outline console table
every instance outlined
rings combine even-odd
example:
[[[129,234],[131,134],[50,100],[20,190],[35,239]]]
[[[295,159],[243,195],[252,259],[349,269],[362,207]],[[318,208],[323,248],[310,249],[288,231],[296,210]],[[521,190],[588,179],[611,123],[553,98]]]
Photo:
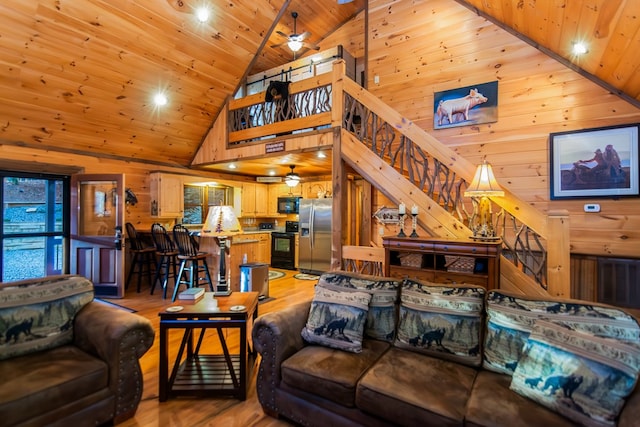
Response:
[[[218,304],[214,304],[213,293],[206,292],[197,302],[180,300],[160,313],[159,346],[159,401],[166,401],[169,396],[181,395],[200,396],[216,396],[223,395],[232,396],[242,400],[246,399],[250,367],[255,363],[257,353],[251,343],[251,328],[258,314],[258,292],[235,292],[228,296],[215,298]],[[169,376],[169,342],[168,335],[170,329],[182,329],[183,335]],[[206,331],[212,329],[216,330],[222,354],[204,354],[204,347],[211,347],[211,342],[203,342]],[[237,329],[239,337],[239,354],[231,354],[227,345],[224,329]],[[176,306],[183,307],[178,311],[174,311]]]
[[[385,251],[386,276],[403,279],[408,278],[419,279],[439,283],[466,283],[484,286],[488,290],[498,287],[499,281],[499,259],[502,241],[495,241],[487,242],[470,240],[459,240],[432,238],[416,238],[387,236],[382,238]]]

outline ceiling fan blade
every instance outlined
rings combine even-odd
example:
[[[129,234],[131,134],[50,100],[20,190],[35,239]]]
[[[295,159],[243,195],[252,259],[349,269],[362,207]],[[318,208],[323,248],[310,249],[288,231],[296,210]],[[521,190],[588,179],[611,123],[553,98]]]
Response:
[[[304,48],[315,50],[320,50],[320,47],[312,43],[303,42],[302,44]]]
[[[277,34],[283,37],[288,38],[289,38],[289,35],[286,34],[281,31],[277,30],[279,31],[276,31]]]
[[[283,46],[287,44],[287,42],[282,42],[284,43],[280,43],[272,45],[271,44],[271,48],[277,48]]]
[[[298,36],[298,40],[303,41],[309,37],[310,35],[311,37],[311,33],[307,31],[305,31],[305,32],[299,35]]]

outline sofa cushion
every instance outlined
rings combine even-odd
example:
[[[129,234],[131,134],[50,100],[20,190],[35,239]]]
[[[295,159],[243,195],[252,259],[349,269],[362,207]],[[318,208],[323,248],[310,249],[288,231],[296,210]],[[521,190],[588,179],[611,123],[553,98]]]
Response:
[[[362,351],[362,343],[364,327],[366,321],[368,308],[371,298],[370,294],[352,289],[324,284],[318,284],[315,288],[315,292],[306,324],[301,333],[303,338],[308,342],[357,353]]]
[[[381,341],[368,339],[364,340],[362,352],[358,353],[346,352],[330,348],[318,346],[308,346],[302,349],[283,362],[281,366],[282,380],[287,386],[314,394],[344,406],[353,407],[355,403],[355,393],[357,382],[370,366],[389,348],[389,344]]]
[[[4,333],[4,340],[0,338],[0,360],[40,351],[62,345],[71,342],[73,338],[73,321],[77,313],[87,304],[93,300],[93,285],[88,279],[78,276],[61,275],[2,284],[0,288],[0,331]]]
[[[574,423],[547,408],[536,403],[510,390],[511,376],[482,370],[476,376],[468,402],[466,411],[465,426],[476,427],[546,426],[551,427],[573,427]]]
[[[535,322],[540,318],[562,323],[574,329],[592,333],[596,335],[614,338],[626,341],[637,341],[640,336],[640,328],[637,321],[631,316],[623,311],[614,307],[575,300],[548,299],[529,297],[501,290],[493,290],[488,293],[486,308],[487,314],[483,367],[490,370],[511,375],[516,367],[524,345]]]
[[[369,293],[372,295],[367,316],[367,320],[364,332],[365,336],[385,341],[392,342],[394,337],[396,326],[396,304],[401,283],[401,281],[386,277],[367,275],[351,272],[335,271],[323,273],[320,277],[318,283],[322,285],[328,285],[341,286],[355,289]]]
[[[449,361],[392,347],[374,365],[363,377],[357,387],[356,404],[359,409],[377,416],[397,425],[418,425],[459,426],[463,423],[467,402],[477,371],[473,368]]]
[[[474,285],[445,285],[410,279],[406,279],[402,285],[399,323],[397,337],[394,345],[407,350],[419,352],[473,366],[481,366],[481,353],[480,349],[485,289]]]
[[[106,398],[101,391],[108,390],[108,366],[101,360],[93,357],[71,344],[52,349],[13,358],[0,363],[0,377],[3,381],[0,385],[0,425],[15,425],[34,416],[34,410],[41,414],[57,410],[65,405],[81,400],[87,402],[87,398],[97,393],[96,402]]]
[[[585,425],[614,426],[616,418],[621,410],[626,398],[633,390],[637,381],[640,364],[640,347],[636,344],[598,336],[573,330],[565,326],[546,321],[538,320],[535,324],[523,350],[523,354],[513,374],[511,389],[573,420]]]

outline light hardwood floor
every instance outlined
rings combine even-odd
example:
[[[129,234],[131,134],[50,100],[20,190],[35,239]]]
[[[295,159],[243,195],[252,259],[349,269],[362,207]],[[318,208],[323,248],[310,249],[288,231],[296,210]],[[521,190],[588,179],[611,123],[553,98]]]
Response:
[[[132,283],[124,298],[108,300],[117,304],[136,310],[138,314],[150,319],[156,330],[156,338],[152,347],[141,359],[141,365],[144,377],[144,386],[142,400],[134,417],[118,425],[123,427],[146,426],[172,426],[187,427],[210,426],[237,427],[260,426],[258,427],[291,426],[286,420],[278,420],[265,415],[258,401],[255,386],[255,378],[257,370],[257,362],[253,371],[246,401],[243,402],[232,398],[208,398],[174,397],[162,403],[158,401],[159,355],[158,334],[159,319],[158,314],[165,306],[172,305],[170,297],[163,301],[161,289],[156,288],[154,295],[150,295],[150,288],[144,285],[140,293],[136,293],[134,283]],[[281,309],[296,302],[312,298],[315,281],[294,279],[295,271],[277,270],[286,273],[284,277],[269,281],[269,296],[273,298],[260,304],[258,309],[260,314]],[[230,351],[237,351],[238,335],[229,329],[227,340]],[[178,347],[180,336],[178,332],[170,332],[169,337],[170,352]],[[217,336],[207,335],[208,350],[216,351],[218,345]]]

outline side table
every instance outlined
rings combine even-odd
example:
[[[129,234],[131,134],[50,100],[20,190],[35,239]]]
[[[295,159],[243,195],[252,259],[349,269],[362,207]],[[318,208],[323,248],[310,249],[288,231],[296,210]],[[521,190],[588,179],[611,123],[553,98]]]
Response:
[[[258,292],[235,292],[228,296],[215,298],[217,305],[213,302],[213,293],[208,292],[196,302],[182,300],[160,312],[159,347],[159,401],[164,402],[171,396],[181,395],[198,396],[216,396],[223,395],[232,396],[242,400],[246,399],[249,370],[254,364],[257,354],[250,340],[252,325],[258,314]],[[201,349],[207,329],[215,329],[222,349],[222,354],[201,354]],[[180,329],[184,331],[178,352],[169,375],[169,344],[168,333],[169,329]],[[231,355],[222,329],[239,329],[239,353]],[[171,307],[182,306],[178,312]]]

